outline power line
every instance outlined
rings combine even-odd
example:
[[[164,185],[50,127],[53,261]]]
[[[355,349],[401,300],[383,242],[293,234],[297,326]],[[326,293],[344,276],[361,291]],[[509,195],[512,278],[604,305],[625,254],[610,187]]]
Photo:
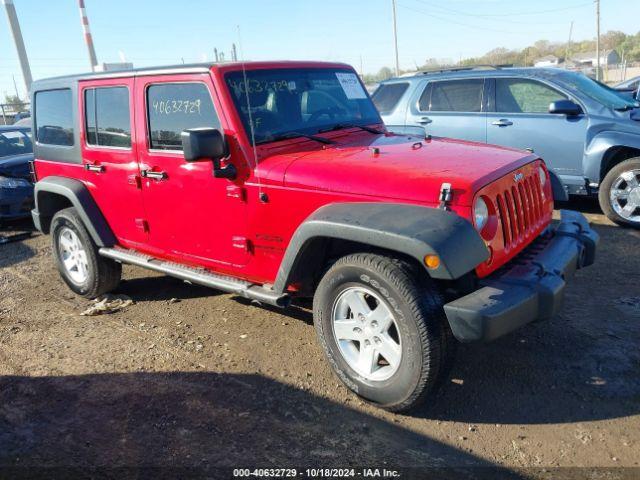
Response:
[[[433,8],[437,8],[451,12],[460,15],[476,17],[499,17],[522,16],[535,15],[558,12],[580,8],[591,5],[591,2],[560,8],[526,12],[513,13],[491,14],[474,14],[433,4],[422,0],[414,0],[420,3],[431,6]]]
[[[430,13],[428,13],[423,10],[418,9],[402,4],[398,4],[398,6],[403,8],[429,17],[434,18],[446,23],[449,23],[458,25],[473,29],[492,32],[496,33],[516,35],[521,35],[528,32],[515,32],[492,28],[483,27],[462,22],[453,20]]]

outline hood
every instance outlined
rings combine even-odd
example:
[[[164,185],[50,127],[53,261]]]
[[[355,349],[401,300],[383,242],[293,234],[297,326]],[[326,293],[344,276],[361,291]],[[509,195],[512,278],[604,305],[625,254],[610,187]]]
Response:
[[[31,180],[29,166],[28,162],[34,158],[33,154],[24,154],[22,155],[18,155],[6,157],[0,157],[0,176],[3,176],[15,178],[23,178]]]
[[[527,152],[476,143],[440,138],[422,140],[418,138],[391,134],[376,136],[368,135],[358,135],[353,143],[341,143],[295,156],[288,164],[284,172],[283,185],[293,188],[313,189],[414,202],[435,204],[439,202],[439,194],[442,183],[450,183],[453,191],[453,203],[466,207],[472,204],[474,193],[484,186],[538,157]],[[337,143],[343,139],[338,137]]]

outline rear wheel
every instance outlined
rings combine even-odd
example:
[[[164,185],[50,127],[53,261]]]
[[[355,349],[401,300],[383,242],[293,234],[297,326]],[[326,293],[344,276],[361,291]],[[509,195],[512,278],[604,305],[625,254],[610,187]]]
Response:
[[[314,320],[319,340],[332,367],[342,381],[352,390],[363,398],[384,408],[395,411],[405,411],[420,404],[437,382],[443,360],[443,342],[449,339],[444,333],[445,321],[441,296],[429,277],[408,263],[381,255],[365,253],[346,256],[336,262],[323,277],[314,295]]]
[[[98,248],[86,229],[75,208],[67,208],[56,213],[52,219],[51,228],[53,247],[53,252],[60,275],[68,286],[77,294],[89,298],[93,298],[117,288],[121,277],[121,264],[98,255]]]
[[[635,228],[640,228],[640,157],[636,157],[622,162],[610,170],[606,176],[600,187],[599,196],[599,201],[602,209],[608,218],[619,225],[628,226]]]

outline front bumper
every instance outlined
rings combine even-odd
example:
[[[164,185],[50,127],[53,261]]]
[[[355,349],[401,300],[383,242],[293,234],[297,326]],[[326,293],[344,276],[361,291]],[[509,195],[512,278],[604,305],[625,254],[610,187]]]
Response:
[[[480,288],[472,293],[446,304],[444,309],[454,335],[460,342],[490,341],[508,333],[532,321],[550,318],[561,309],[567,279],[573,276],[577,269],[591,265],[594,261],[599,237],[590,227],[585,217],[577,212],[562,210],[559,224],[551,226],[529,247],[507,265],[494,274],[480,281]]]
[[[25,218],[30,216],[31,209],[34,201],[33,196],[33,186],[28,187],[8,188],[0,188],[0,219],[7,220],[12,219]]]

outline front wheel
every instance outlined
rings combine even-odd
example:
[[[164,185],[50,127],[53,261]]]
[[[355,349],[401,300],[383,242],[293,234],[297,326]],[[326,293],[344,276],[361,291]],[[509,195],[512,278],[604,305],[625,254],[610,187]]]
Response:
[[[620,225],[635,228],[640,228],[640,157],[636,157],[622,162],[610,170],[600,186],[599,197],[599,202],[603,211],[610,220]]]
[[[362,253],[346,256],[336,262],[323,277],[314,295],[314,321],[319,340],[330,364],[340,379],[359,396],[383,408],[394,411],[406,411],[420,404],[436,383],[444,360],[443,341],[447,340],[442,297],[426,273],[403,261],[377,254]]]

